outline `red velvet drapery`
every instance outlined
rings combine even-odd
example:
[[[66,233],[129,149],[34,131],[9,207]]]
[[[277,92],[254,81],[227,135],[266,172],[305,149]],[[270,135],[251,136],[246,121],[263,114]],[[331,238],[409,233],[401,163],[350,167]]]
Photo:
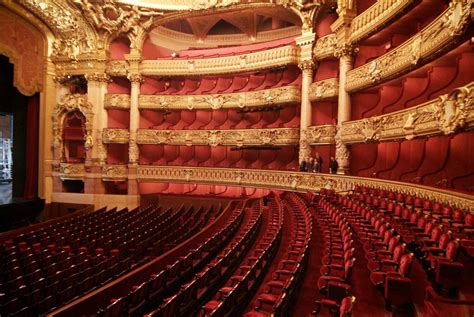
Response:
[[[26,166],[24,193],[23,195],[25,199],[31,199],[38,196],[38,160],[39,138],[38,139],[39,131],[39,107],[40,101],[39,94],[36,94],[28,99],[27,110],[26,150],[25,157],[25,168]]]

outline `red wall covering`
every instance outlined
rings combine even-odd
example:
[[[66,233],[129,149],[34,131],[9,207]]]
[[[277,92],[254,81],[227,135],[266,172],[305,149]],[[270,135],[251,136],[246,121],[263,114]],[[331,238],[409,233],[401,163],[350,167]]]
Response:
[[[474,131],[460,133],[452,136],[440,136],[406,141],[351,145],[351,173],[356,176],[373,177],[441,186],[445,184],[449,187],[465,191],[474,191],[474,165],[468,153],[474,153]]]

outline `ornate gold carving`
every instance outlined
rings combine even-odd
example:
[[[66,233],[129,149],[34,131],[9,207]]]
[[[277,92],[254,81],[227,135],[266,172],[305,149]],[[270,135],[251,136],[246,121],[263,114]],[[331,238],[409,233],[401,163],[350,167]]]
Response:
[[[218,74],[245,72],[291,64],[297,64],[299,60],[299,48],[294,45],[289,45],[259,52],[250,53],[246,55],[230,56],[215,58],[205,58],[192,60],[193,66],[191,70],[189,66],[189,60],[169,59],[171,60],[143,60],[140,66],[140,73],[143,75],[174,76]]]
[[[233,108],[253,107],[262,106],[270,104],[277,104],[300,103],[300,89],[296,86],[287,86],[271,89],[240,93],[201,95],[139,95],[139,107],[143,109],[210,109]]]
[[[472,85],[469,87],[462,87],[455,90],[447,95],[440,96],[434,114],[435,117],[438,121],[440,130],[445,134],[450,134],[456,132],[456,130],[465,126],[467,120],[471,117],[474,110],[473,100],[474,96],[474,88]]]
[[[60,162],[59,169],[59,176],[62,180],[69,179],[84,179],[86,171],[85,170],[85,165],[83,164],[61,163]]]
[[[349,168],[350,160],[350,153],[347,147],[343,142],[342,135],[342,128],[338,126],[335,138],[336,148],[336,150],[335,157],[341,170],[346,170]]]
[[[138,160],[139,154],[139,149],[135,140],[131,138],[129,141],[129,163],[132,164],[136,164]]]
[[[104,107],[107,108],[130,109],[130,95],[126,94],[106,94],[105,96],[104,103]]]
[[[159,144],[182,145],[208,145],[212,146],[225,145],[243,146],[244,145],[276,145],[281,146],[294,145],[298,144],[299,138],[299,129],[295,128],[284,128],[280,129],[252,129],[230,130],[163,130],[139,129],[137,133],[137,144]]]
[[[344,122],[342,125],[342,132],[341,137],[343,142],[347,144],[371,141],[384,141],[404,138],[411,139],[417,136],[435,135],[443,133],[448,134],[452,133],[461,128],[470,128],[474,126],[474,108],[473,104],[474,88],[474,82],[465,86],[455,89],[451,93],[443,95],[435,99],[414,107],[383,115],[359,120]]]
[[[50,0],[18,0],[19,3],[33,12],[45,22],[57,36],[56,40],[53,44],[53,55],[66,57],[71,59],[76,60],[80,54],[86,54],[91,53],[96,49],[94,32],[82,17],[80,13],[72,10],[67,5],[66,1]]]
[[[110,77],[108,74],[104,73],[89,73],[91,74],[86,74],[85,77],[88,82],[98,82],[109,83],[110,81]]]
[[[125,165],[106,165],[102,166],[102,179],[105,180],[126,180],[128,177],[128,167]]]
[[[334,52],[336,48],[337,42],[337,38],[335,34],[329,34],[327,35],[322,37],[317,40],[316,43],[314,50],[314,57],[316,60],[320,60],[326,58],[334,56]]]
[[[243,170],[239,169],[167,166],[138,166],[137,177],[139,181],[145,182],[149,181],[178,183],[189,182],[200,184],[216,184],[287,190],[312,191],[318,191],[322,188],[329,188],[339,191],[346,191],[353,190],[356,185],[365,186],[399,192],[410,192],[421,198],[434,199],[444,204],[463,209],[474,211],[474,206],[472,202],[472,195],[448,191],[431,187],[380,179],[367,178],[328,174],[324,175],[311,173],[302,173],[286,171],[260,170],[253,169]]]
[[[134,83],[139,84],[143,82],[143,76],[139,74],[134,74],[132,73],[127,75],[127,79],[133,84]]]
[[[43,84],[45,56],[44,57],[46,41],[40,31],[21,17],[2,7],[0,7],[0,45],[0,54],[5,55],[14,66],[13,84],[24,95],[30,96],[42,90]]]
[[[313,61],[311,60],[304,60],[300,62],[299,61],[298,66],[301,70],[303,72],[311,70],[312,71],[314,69],[315,65]]]
[[[52,114],[53,128],[53,147],[55,151],[54,155],[56,160],[60,159],[62,143],[62,139],[61,135],[62,131],[62,126],[66,113],[74,111],[79,111],[84,115],[85,119],[85,149],[89,150],[93,147],[92,126],[93,118],[92,105],[87,99],[85,95],[77,94],[65,94],[56,106]]]
[[[337,78],[331,78],[312,83],[310,87],[310,91],[309,96],[310,100],[313,101],[321,100],[338,96],[339,84]]]
[[[337,58],[341,58],[345,56],[351,56],[355,53],[358,52],[358,49],[354,44],[350,43],[337,43],[337,44],[334,50],[334,56]]]
[[[308,143],[313,145],[316,144],[335,144],[335,139],[336,131],[337,129],[335,125],[321,125],[317,126],[311,126],[306,129],[306,136]]]
[[[110,143],[120,143],[125,144],[123,143],[128,143],[130,134],[128,129],[116,129],[106,128],[108,129],[103,129],[102,133],[102,137],[103,143],[107,144]]]
[[[358,42],[363,39],[374,33],[386,24],[397,17],[409,6],[415,1],[413,0],[381,0],[377,1],[370,7],[355,17],[352,21],[350,29],[350,42]]]
[[[470,21],[471,2],[467,0],[456,2],[451,2],[450,7],[434,21],[417,34],[393,50],[364,65],[352,70],[347,73],[347,81],[345,89],[349,92],[353,92],[389,80],[394,77],[412,70],[419,65],[422,60],[431,59],[442,54],[451,49],[451,47],[465,31]]]
[[[129,67],[129,63],[126,61],[110,61],[107,63],[107,67],[106,71],[109,75],[114,76],[126,76]]]

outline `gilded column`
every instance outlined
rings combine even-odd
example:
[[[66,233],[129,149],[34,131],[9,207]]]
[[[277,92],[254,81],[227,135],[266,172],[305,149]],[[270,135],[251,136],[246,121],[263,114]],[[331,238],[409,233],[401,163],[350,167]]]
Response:
[[[105,163],[106,155],[102,141],[102,130],[107,127],[107,113],[104,107],[104,97],[110,77],[107,74],[100,72],[85,75],[87,82],[87,100],[92,104],[94,116],[93,115],[92,123],[86,123],[86,136],[85,147],[87,151],[86,162],[86,175],[84,192],[86,193],[103,194],[105,190],[101,179],[96,177],[96,175],[100,175],[101,169],[101,164]]]
[[[349,170],[350,160],[350,153],[346,145],[342,141],[340,137],[342,127],[342,123],[351,119],[351,99],[345,88],[347,75],[347,72],[351,70],[353,61],[352,56],[354,49],[352,45],[343,45],[336,48],[335,55],[339,60],[339,80],[338,103],[337,134],[335,138],[336,144],[336,158],[339,167],[337,173],[340,174],[347,174]]]
[[[137,73],[133,74],[130,74],[127,76],[131,83],[130,110],[130,127],[129,129],[130,133],[129,142],[129,164],[128,171],[129,169],[128,180],[128,195],[138,195],[138,184],[136,178],[137,169],[138,165],[139,151],[136,141],[137,133],[139,126],[139,116],[138,101],[140,90],[140,86],[143,80],[142,76]]]
[[[352,69],[352,55],[356,50],[350,40],[350,25],[353,19],[357,15],[353,1],[338,1],[338,5],[337,12],[339,15],[338,19],[331,25],[331,29],[335,32],[338,44],[335,51],[335,57],[339,58],[339,84],[337,132],[335,137],[336,147],[336,159],[338,163],[338,174],[347,174],[350,166],[350,155],[349,150],[345,144],[341,141],[341,128],[343,122],[351,119],[351,110],[350,95],[345,91],[347,72]]]
[[[306,33],[296,39],[296,42],[300,48],[300,61],[298,65],[302,72],[301,98],[300,119],[300,130],[299,153],[299,163],[304,160],[308,161],[310,156],[311,150],[306,137],[306,131],[309,126],[311,126],[312,113],[311,104],[309,96],[311,84],[313,80],[313,70],[315,65],[312,59],[312,48],[315,37],[315,33]]]

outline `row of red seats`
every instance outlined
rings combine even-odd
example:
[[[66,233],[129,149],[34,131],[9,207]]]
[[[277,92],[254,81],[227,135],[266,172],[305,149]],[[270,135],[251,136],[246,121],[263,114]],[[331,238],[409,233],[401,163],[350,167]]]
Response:
[[[241,263],[254,243],[262,224],[262,212],[261,201],[257,200],[253,207],[245,209],[245,212],[248,213],[246,221],[225,248],[189,282],[181,286],[180,290],[175,294],[169,298],[165,299],[159,308],[146,315],[149,316],[177,316],[188,316],[196,313],[197,307],[200,307],[204,300],[210,297],[218,290],[218,286],[222,284],[229,279]]]
[[[147,280],[140,284],[135,285],[127,294],[118,298],[111,299],[109,305],[99,310],[96,314],[99,316],[117,316],[121,314],[126,314],[145,311],[154,306],[159,306],[163,304],[169,296],[173,296],[183,284],[198,272],[214,258],[217,254],[231,239],[240,227],[244,215],[243,210],[245,202],[234,207],[230,217],[227,221],[225,226],[202,244],[196,249],[181,257],[161,272],[154,274]],[[169,308],[162,307],[163,311]]]
[[[295,193],[289,192],[285,192],[282,196],[284,207],[287,209],[294,227],[291,230],[289,249],[285,258],[280,261],[276,269],[272,272],[273,280],[267,283],[263,292],[259,294],[253,306],[253,310],[246,313],[244,316],[248,317],[274,315],[278,316],[283,315],[290,309],[291,301],[296,293],[304,277],[308,259],[309,251],[309,247],[312,231],[312,223],[310,214],[308,213],[306,204],[303,199]]]
[[[118,249],[109,250],[105,252],[103,248],[96,249],[97,258],[105,258],[97,264],[92,261],[83,260],[78,264],[67,267],[67,263],[74,262],[70,258],[75,256],[72,252],[69,257],[64,259],[67,252],[71,252],[70,245],[56,247],[59,251],[54,257],[59,260],[58,254],[65,260],[58,263],[54,262],[49,266],[31,273],[35,278],[42,279],[47,283],[38,283],[30,277],[27,281],[21,276],[12,281],[5,284],[11,294],[17,294],[16,289],[18,283],[22,284],[26,282],[29,287],[30,282],[34,287],[29,293],[45,287],[53,291],[59,289],[64,292],[64,296],[54,297],[51,292],[43,292],[39,302],[45,301],[45,304],[34,306],[22,306],[16,307],[13,303],[23,303],[21,296],[17,296],[4,302],[5,310],[12,311],[17,308],[34,310],[39,309],[52,309],[79,295],[83,294],[130,269],[133,262],[140,262],[143,258],[146,247],[158,238],[162,239],[163,232],[181,221],[181,225],[175,226],[173,237],[165,236],[167,243],[173,243],[189,234],[189,228],[195,228],[190,221],[194,220],[192,207],[180,209],[174,213],[164,212],[165,216],[151,212],[145,225],[137,227],[135,234],[122,234],[114,241],[123,243],[119,246],[122,251],[120,258]],[[87,247],[80,247],[79,252],[89,257]],[[36,265],[36,261],[32,261],[25,267],[29,268]],[[111,253],[113,261],[109,261],[105,253]],[[45,257],[41,264],[45,264],[47,259],[52,258],[50,255]],[[49,245],[47,251],[55,249],[56,245]],[[142,214],[138,219],[143,219],[146,214]],[[40,248],[40,254],[45,254]],[[77,280],[82,281],[78,284]]]
[[[257,289],[260,285],[259,281],[263,278],[276,254],[282,236],[283,210],[280,197],[271,195],[269,198],[269,205],[268,212],[270,214],[264,230],[259,239],[255,242],[252,250],[242,262],[239,268],[226,283],[224,286],[219,289],[212,299],[202,306],[198,316],[219,316],[240,314],[243,308],[242,304],[248,300],[250,294],[254,294]]]
[[[318,202],[317,207],[312,207],[312,213],[317,222],[318,228],[323,236],[323,251],[322,266],[320,270],[321,275],[317,283],[320,293],[326,294],[326,299],[316,302],[316,308],[312,315],[319,314],[322,307],[326,307],[332,316],[347,316],[351,314],[355,300],[355,296],[350,296],[351,288],[351,283],[350,278],[355,259],[353,246],[352,231],[344,217],[336,208],[323,198]]]

